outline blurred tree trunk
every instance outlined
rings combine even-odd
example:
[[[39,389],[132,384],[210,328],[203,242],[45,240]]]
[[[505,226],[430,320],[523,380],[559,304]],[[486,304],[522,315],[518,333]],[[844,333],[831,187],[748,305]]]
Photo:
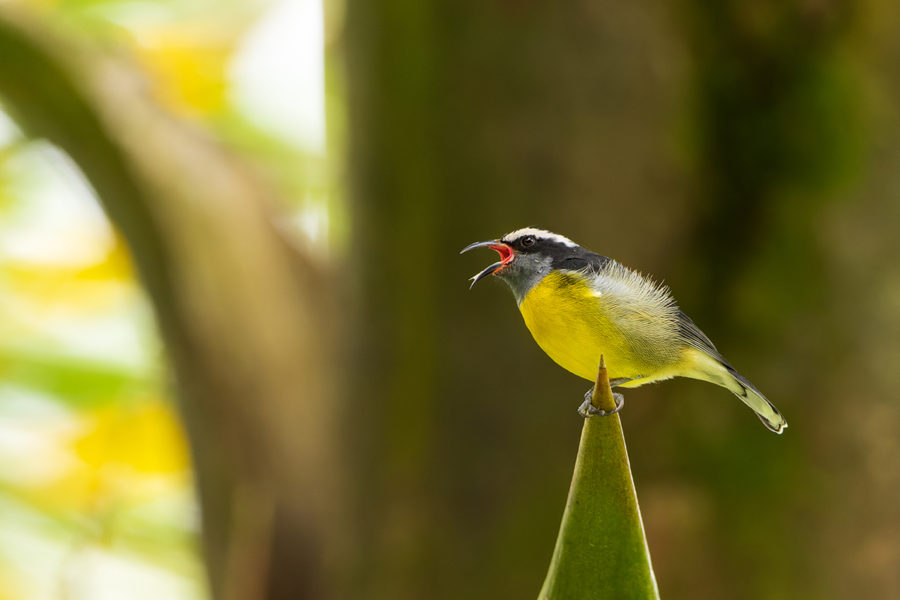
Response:
[[[860,5],[846,2],[727,2],[683,3],[678,15],[690,50],[693,146],[697,196],[691,255],[687,253],[681,273],[695,282],[680,297],[684,305],[730,360],[782,409],[791,427],[781,439],[772,439],[734,423],[746,415],[717,409],[717,390],[694,388],[682,396],[690,407],[670,405],[671,422],[680,422],[678,438],[680,462],[689,469],[682,480],[697,482],[681,501],[674,493],[670,504],[689,503],[707,508],[693,513],[683,537],[703,542],[683,545],[679,556],[695,556],[695,566],[662,560],[660,578],[675,596],[750,598],[834,597],[832,582],[817,575],[825,541],[822,526],[842,502],[822,492],[831,486],[830,475],[821,469],[821,457],[837,440],[817,428],[816,423],[831,421],[830,433],[844,428],[835,417],[855,393],[835,382],[847,337],[834,303],[838,295],[826,270],[827,249],[821,226],[843,196],[859,162],[862,136],[859,89],[851,49]]]
[[[837,0],[811,4],[807,2],[760,2],[749,8],[740,2],[704,2],[686,5],[681,16],[691,55],[694,143],[699,201],[693,235],[697,258],[705,264],[695,288],[705,313],[716,319],[736,305],[732,287],[740,282],[755,259],[769,250],[764,244],[782,244],[779,262],[765,267],[786,274],[816,265],[813,217],[830,204],[858,161],[857,154],[861,147],[859,105],[842,51],[846,50],[857,21],[855,4]],[[809,278],[802,278],[803,285],[792,286],[787,276],[769,302],[785,306],[805,304],[818,289],[808,289]],[[791,232],[777,231],[787,223]],[[792,234],[793,243],[781,238]]]
[[[666,153],[666,107],[674,95],[679,53],[659,8],[606,2],[577,5],[456,1],[423,2],[351,0],[347,8],[352,196],[351,264],[358,317],[351,331],[361,343],[351,376],[366,399],[353,405],[357,427],[367,434],[358,445],[360,558],[350,597],[381,598],[516,598],[537,596],[550,557],[564,504],[581,421],[575,411],[589,383],[559,370],[533,343],[506,288],[490,280],[468,292],[466,278],[494,259],[490,253],[457,255],[462,246],[529,225],[557,230],[601,251],[642,266],[661,260],[662,248],[677,236],[683,201],[672,160]],[[623,224],[640,221],[641,238],[635,238]]]
[[[5,10],[0,15],[0,92],[12,113],[30,134],[47,138],[69,154],[91,182],[109,214],[128,241],[142,279],[150,295],[175,373],[192,450],[202,511],[204,541],[213,594],[217,598],[321,598],[329,595],[326,571],[337,536],[333,453],[330,288],[324,274],[281,236],[270,219],[271,197],[211,139],[157,109],[132,66],[58,33],[48,24]]]

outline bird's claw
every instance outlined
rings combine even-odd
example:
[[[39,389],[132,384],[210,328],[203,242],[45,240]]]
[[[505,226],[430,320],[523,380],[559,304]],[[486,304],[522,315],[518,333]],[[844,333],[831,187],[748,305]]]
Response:
[[[615,401],[615,409],[608,411],[596,408],[591,401],[593,389],[590,389],[585,395],[585,400],[578,409],[578,413],[585,418],[589,418],[595,416],[610,416],[619,412],[624,404],[624,397],[622,394],[613,392],[613,396]]]

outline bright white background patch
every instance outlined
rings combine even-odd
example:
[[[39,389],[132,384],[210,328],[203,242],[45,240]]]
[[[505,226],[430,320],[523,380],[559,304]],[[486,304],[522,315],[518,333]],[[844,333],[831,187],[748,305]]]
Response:
[[[284,137],[310,152],[322,153],[325,149],[324,37],[322,3],[316,0],[283,0],[274,5],[253,27],[235,58],[231,71],[233,99],[247,117],[259,126],[279,136]]]

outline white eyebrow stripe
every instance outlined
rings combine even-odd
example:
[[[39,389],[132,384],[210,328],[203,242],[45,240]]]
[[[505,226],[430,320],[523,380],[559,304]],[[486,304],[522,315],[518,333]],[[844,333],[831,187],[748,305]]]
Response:
[[[533,235],[540,238],[547,239],[563,244],[569,247],[577,247],[577,244],[564,236],[545,230],[527,227],[514,231],[503,236],[502,240],[511,240],[516,239],[525,235]]]

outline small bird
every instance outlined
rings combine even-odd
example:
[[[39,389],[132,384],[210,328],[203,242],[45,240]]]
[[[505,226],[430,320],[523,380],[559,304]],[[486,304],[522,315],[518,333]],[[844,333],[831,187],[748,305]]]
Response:
[[[728,389],[755,412],[768,429],[779,434],[788,426],[781,413],[743,376],[734,369],[693,321],[679,309],[666,286],[657,283],[607,257],[589,251],[564,236],[536,228],[522,228],[498,239],[470,244],[461,253],[480,247],[488,247],[498,252],[501,259],[471,278],[471,286],[489,275],[495,275],[507,283],[514,295],[526,325],[537,343],[551,359],[570,372],[591,381],[595,379],[601,356],[605,359],[612,386],[631,388],[680,376],[707,381]],[[587,398],[579,410],[584,416],[613,414],[621,408],[622,396],[616,393],[616,409],[607,413],[592,406]]]

